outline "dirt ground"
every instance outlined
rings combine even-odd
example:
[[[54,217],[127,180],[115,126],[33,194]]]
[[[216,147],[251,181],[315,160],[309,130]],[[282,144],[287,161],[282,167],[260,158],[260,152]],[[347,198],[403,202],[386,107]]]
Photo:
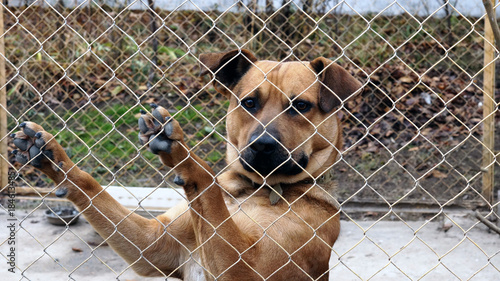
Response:
[[[371,220],[352,221],[344,220],[340,237],[335,245],[331,261],[331,280],[425,280],[500,280],[500,235],[489,232],[485,225],[479,224],[471,215],[457,214],[449,214],[451,219],[446,225],[453,225],[446,233],[442,230],[443,223],[434,221],[412,221],[405,224],[399,220],[378,222]],[[92,250],[103,241],[83,218],[76,224],[68,228],[51,225],[45,219],[43,210],[38,210],[25,218],[17,234],[18,250],[17,269],[15,274],[9,273],[5,261],[1,263],[2,273],[2,280],[91,280],[95,281],[114,280],[134,281],[143,280],[165,280],[162,278],[145,278],[137,276],[132,270],[127,268],[127,264],[107,246],[100,246]],[[5,227],[1,227],[0,236],[4,242],[8,234]],[[1,210],[0,217],[3,226],[7,221],[7,214]],[[6,242],[0,248],[2,255],[7,254]]]

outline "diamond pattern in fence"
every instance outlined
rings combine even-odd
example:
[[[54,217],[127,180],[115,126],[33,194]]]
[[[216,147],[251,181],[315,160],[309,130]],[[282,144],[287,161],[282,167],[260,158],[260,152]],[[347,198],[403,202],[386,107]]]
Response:
[[[18,204],[24,208],[16,211],[18,225],[15,235],[20,246],[25,245],[30,249],[19,251],[16,280],[66,279],[85,280],[95,272],[108,279],[131,280],[138,277],[131,271],[137,260],[122,261],[106,248],[112,238],[101,239],[82,223],[44,231],[40,226],[44,209],[67,204],[52,200],[57,189],[50,180],[32,167],[15,161],[15,146],[9,137],[23,121],[36,122],[46,129],[80,168],[91,175],[105,188],[121,190],[119,201],[133,202],[128,208],[154,220],[154,213],[147,203],[159,190],[175,188],[173,171],[162,165],[159,159],[138,142],[137,118],[153,102],[167,109],[184,131],[186,144],[219,175],[231,169],[225,158],[226,149],[231,148],[226,132],[226,121],[233,113],[228,100],[216,91],[211,80],[199,75],[202,70],[199,54],[249,48],[259,59],[286,61],[310,61],[321,56],[332,59],[362,82],[364,90],[341,105],[335,113],[342,119],[344,143],[339,158],[329,167],[336,182],[336,197],[344,230],[333,248],[328,271],[333,280],[492,280],[498,276],[500,244],[496,235],[486,233],[486,227],[473,217],[473,211],[479,210],[493,220],[497,220],[498,197],[495,193],[492,201],[484,196],[483,174],[491,167],[495,168],[496,193],[500,177],[500,134],[495,134],[495,147],[488,147],[483,140],[488,122],[500,130],[499,91],[487,97],[483,78],[488,69],[484,62],[485,45],[495,45],[485,34],[484,15],[458,1],[376,1],[365,7],[357,1],[216,1],[209,7],[202,1],[175,1],[167,4],[155,1],[110,2],[94,1],[35,1],[3,1],[3,28],[0,32],[0,43],[4,43],[5,82],[0,87],[7,99],[0,109],[6,115],[7,129],[0,132],[0,143],[8,146],[8,155],[1,155],[0,160],[16,178]],[[292,256],[310,243],[291,251],[265,232],[277,222],[257,226],[265,234],[256,244],[273,239],[289,258],[286,266],[299,264]],[[180,269],[201,261],[194,259],[203,250],[182,245],[187,253],[186,263],[164,277],[176,277]],[[2,196],[0,219],[8,214],[8,186],[1,186]],[[0,232],[0,253],[7,262],[8,233]],[[494,109],[488,120],[482,115],[485,99],[493,100]],[[181,189],[174,189],[170,201],[187,201]],[[171,234],[167,222],[163,235],[182,243],[182,239]],[[130,187],[143,187],[147,195],[136,196]],[[242,207],[232,216],[253,216]],[[308,224],[291,206],[285,215],[295,215]],[[116,234],[126,238],[118,223],[114,221]],[[315,239],[319,239],[319,230],[309,225]],[[224,239],[215,225],[214,239]],[[486,164],[483,159],[485,152],[494,159]],[[271,273],[262,280],[274,280]],[[497,64],[498,51],[492,64]]]

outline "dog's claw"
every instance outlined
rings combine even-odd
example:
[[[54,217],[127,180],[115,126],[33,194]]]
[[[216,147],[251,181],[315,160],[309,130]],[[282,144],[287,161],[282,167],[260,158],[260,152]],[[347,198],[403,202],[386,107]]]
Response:
[[[176,175],[176,177],[174,179],[174,183],[180,186],[184,186],[185,185],[185,181],[178,175]]]
[[[11,153],[15,155],[19,152],[18,151],[17,149],[14,149]]]
[[[25,121],[24,123],[23,121],[19,126],[20,128],[24,128],[26,125]]]
[[[150,103],[150,107],[154,109],[155,109],[159,106],[158,105],[154,103]]]
[[[42,133],[40,132],[38,132],[33,136],[38,139],[42,137]]]
[[[144,115],[147,113],[145,110],[141,109],[140,108],[140,112],[143,116]]]
[[[16,136],[15,132],[14,134],[13,132],[10,136],[11,138],[15,138]]]

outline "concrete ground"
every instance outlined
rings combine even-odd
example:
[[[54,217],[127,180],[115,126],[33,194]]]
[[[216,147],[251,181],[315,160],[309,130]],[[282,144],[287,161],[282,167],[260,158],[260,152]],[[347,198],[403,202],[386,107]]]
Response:
[[[342,229],[340,237],[335,246],[331,261],[331,280],[430,280],[500,280],[500,235],[490,232],[469,215],[450,215],[455,224],[446,233],[441,229],[442,222],[413,221],[406,224],[400,221],[362,221],[355,223],[351,221],[342,221]],[[49,224],[43,216],[43,210],[38,210],[25,219],[17,235],[18,250],[17,269],[15,274],[8,272],[5,260],[1,262],[2,274],[0,280],[77,280],[91,280],[95,281],[114,280],[135,281],[142,280],[165,280],[161,278],[145,278],[137,276],[132,270],[127,268],[127,264],[107,246],[100,246],[93,253],[91,249],[103,241],[81,217],[79,222],[68,229]],[[7,215],[4,211],[0,211],[0,221],[2,225],[0,232],[0,253],[5,256],[8,251],[5,239],[8,234],[6,229]]]

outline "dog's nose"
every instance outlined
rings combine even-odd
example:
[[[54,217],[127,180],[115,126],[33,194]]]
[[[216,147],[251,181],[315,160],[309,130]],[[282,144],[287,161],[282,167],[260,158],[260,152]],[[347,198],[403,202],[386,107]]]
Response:
[[[252,135],[250,139],[250,144],[251,142],[250,148],[255,151],[261,153],[270,154],[274,152],[278,149],[279,145],[278,140],[267,133],[262,134],[264,135],[256,134]]]

